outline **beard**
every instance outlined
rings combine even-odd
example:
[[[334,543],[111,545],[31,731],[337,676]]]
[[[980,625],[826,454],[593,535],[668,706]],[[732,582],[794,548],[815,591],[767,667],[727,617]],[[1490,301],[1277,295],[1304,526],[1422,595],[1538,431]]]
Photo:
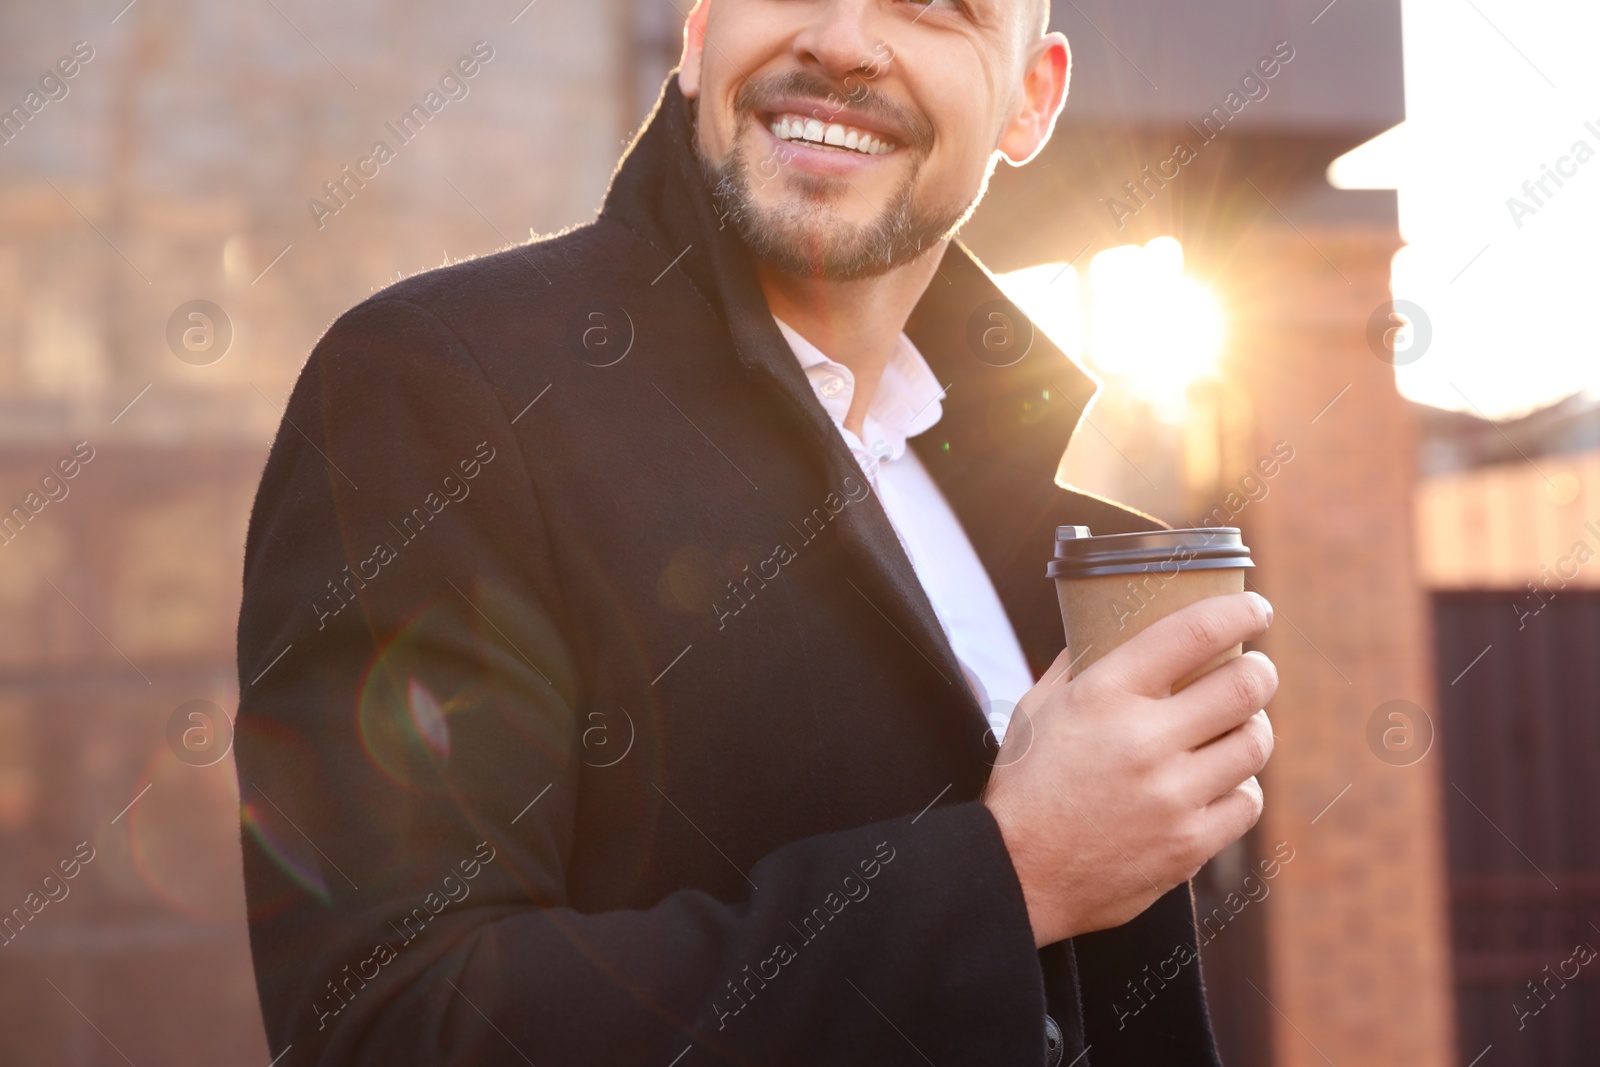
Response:
[[[755,121],[753,102],[740,95],[732,149],[720,164],[704,155],[697,132],[691,136],[697,161],[719,210],[758,261],[781,273],[830,281],[849,281],[878,276],[913,260],[956,233],[980,201],[993,165],[986,169],[982,183],[972,199],[959,205],[924,205],[915,194],[916,180],[927,153],[926,145],[932,134],[925,124],[910,124],[913,136],[896,151],[910,153],[910,172],[872,219],[864,224],[841,219],[831,202],[839,196],[861,196],[845,178],[815,175],[786,167],[780,157],[762,161],[765,168],[778,165],[773,180],[785,181],[792,195],[778,207],[758,205],[750,182],[753,169],[745,155],[745,134]],[[793,86],[793,74],[776,88]]]

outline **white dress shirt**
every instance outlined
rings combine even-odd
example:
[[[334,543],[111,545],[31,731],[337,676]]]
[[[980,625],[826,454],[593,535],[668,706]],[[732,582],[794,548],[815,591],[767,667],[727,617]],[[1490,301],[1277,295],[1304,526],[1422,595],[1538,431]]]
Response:
[[[1014,705],[1035,681],[992,583],[954,512],[906,440],[933,427],[942,416],[940,384],[911,340],[902,332],[866,415],[861,437],[843,425],[855,390],[851,369],[829,358],[786,323],[774,316],[813,388],[882,504],[997,737],[1003,739]]]

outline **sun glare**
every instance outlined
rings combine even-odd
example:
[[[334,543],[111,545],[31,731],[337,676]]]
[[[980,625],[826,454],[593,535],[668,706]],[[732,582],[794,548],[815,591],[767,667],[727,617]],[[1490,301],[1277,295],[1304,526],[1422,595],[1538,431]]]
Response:
[[[1172,237],[1158,237],[1143,245],[1126,245],[1100,251],[1088,264],[1086,284],[1073,267],[1058,263],[1035,266],[997,277],[1004,291],[1068,356],[1083,358],[1104,378],[1149,402],[1163,420],[1176,423],[1184,420],[1188,385],[1217,375],[1225,338],[1225,314],[1213,289],[1185,273],[1182,245]]]
[[[1450,0],[1404,0],[1406,121],[1332,162],[1330,182],[1340,189],[1397,189],[1400,232],[1407,244],[1393,261],[1393,292],[1427,319],[1420,343],[1395,370],[1397,387],[1410,400],[1495,418],[1512,418],[1587,389],[1600,396],[1600,351],[1593,326],[1600,240],[1600,166],[1600,67],[1593,62],[1593,43],[1600,32],[1600,6],[1591,0],[1495,5],[1486,13]]]

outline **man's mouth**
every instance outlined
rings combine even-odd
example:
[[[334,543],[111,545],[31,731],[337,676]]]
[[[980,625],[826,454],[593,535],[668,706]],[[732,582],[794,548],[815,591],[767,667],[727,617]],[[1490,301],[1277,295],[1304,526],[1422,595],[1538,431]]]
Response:
[[[770,118],[769,127],[773,135],[781,140],[804,143],[810,146],[856,152],[869,155],[881,155],[894,151],[897,146],[880,135],[852,126],[840,123],[825,123],[818,119],[790,113],[777,113]]]

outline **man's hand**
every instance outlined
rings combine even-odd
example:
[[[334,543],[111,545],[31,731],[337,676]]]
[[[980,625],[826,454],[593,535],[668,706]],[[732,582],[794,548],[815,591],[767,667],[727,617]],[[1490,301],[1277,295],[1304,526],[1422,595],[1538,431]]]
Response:
[[[1067,649],[1017,706],[983,797],[998,823],[1022,886],[1037,946],[1128,922],[1251,828],[1262,814],[1263,796],[1256,778],[1274,749],[1270,724],[1263,708],[1277,690],[1277,672],[1267,656],[1255,651],[1236,657],[1172,696],[1172,683],[1234,645],[1257,638],[1271,625],[1271,606],[1259,594],[1242,593],[1204,599],[1160,620],[1070,680],[1064,678],[1071,658]]]

